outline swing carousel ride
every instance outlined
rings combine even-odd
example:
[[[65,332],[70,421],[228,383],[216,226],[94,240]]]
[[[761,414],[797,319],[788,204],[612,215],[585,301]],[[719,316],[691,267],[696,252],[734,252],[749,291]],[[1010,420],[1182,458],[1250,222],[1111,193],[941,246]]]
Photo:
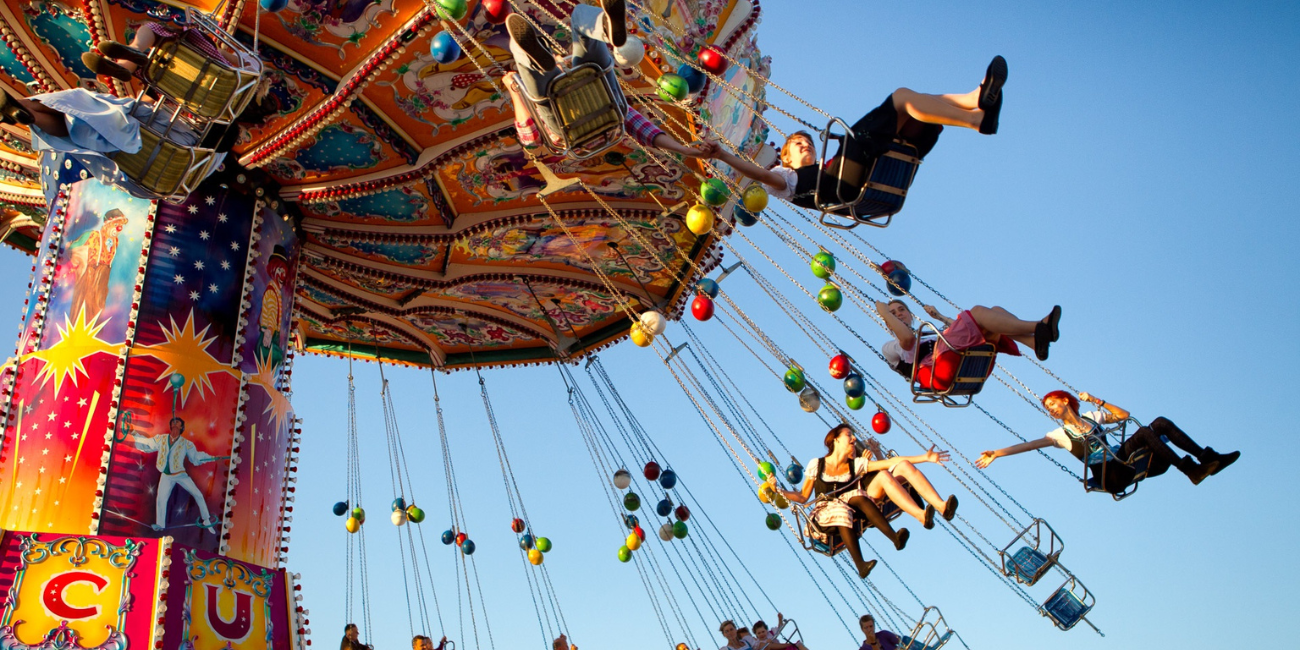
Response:
[[[907,591],[896,603],[876,572],[862,581],[844,541],[818,524],[819,499],[793,504],[782,491],[801,488],[806,472],[763,415],[710,350],[710,336],[732,336],[806,410],[827,426],[846,422],[880,459],[901,458],[877,438],[892,431],[900,447],[951,447],[952,462],[933,466],[965,491],[966,508],[944,507],[936,525],[1004,587],[1062,630],[1087,620],[1096,599],[1063,563],[1059,536],[925,421],[926,408],[971,406],[1011,436],[1021,436],[974,400],[990,378],[1038,409],[1039,396],[980,347],[952,354],[947,369],[905,384],[878,378],[880,347],[836,311],[851,307],[883,327],[874,302],[935,289],[870,244],[852,225],[884,226],[900,208],[919,163],[901,144],[872,171],[868,186],[852,205],[847,223],[774,199],[720,163],[643,146],[621,130],[630,106],[682,143],[711,139],[761,166],[777,158],[769,139],[788,134],[772,120],[790,120],[832,139],[830,116],[772,82],[755,38],[762,10],[757,0],[651,0],[628,4],[628,45],[617,48],[613,70],[586,75],[574,66],[565,91],[546,99],[565,122],[557,141],[538,150],[521,145],[505,78],[514,70],[504,21],[522,15],[558,56],[570,51],[572,1],[260,0],[186,5],[145,0],[4,0],[0,84],[15,97],[80,87],[172,111],[163,123],[149,122],[142,154],[118,154],[112,174],[72,152],[35,151],[27,128],[8,124],[0,132],[0,240],[35,257],[16,355],[3,368],[0,541],[0,642],[7,647],[305,648],[311,622],[288,562],[302,424],[289,400],[294,356],[305,351],[347,359],[350,413],[347,496],[333,507],[348,535],[347,613],[367,639],[371,629],[359,451],[380,441],[358,437],[352,362],[359,359],[432,369],[448,509],[432,508],[409,471],[387,378],[381,393],[393,489],[390,522],[398,526],[410,631],[486,648],[491,634],[437,391],[437,373],[459,369],[476,373],[508,496],[509,518],[544,643],[569,632],[545,558],[554,542],[533,530],[481,370],[529,364],[554,365],[607,499],[618,544],[609,561],[635,564],[668,647],[704,647],[721,619],[750,620],[765,593],[622,396],[596,353],[627,338],[662,361],[763,511],[764,524],[782,538],[851,636],[858,634],[843,611],[871,611],[917,650],[964,642],[878,553],[875,557]],[[246,56],[236,65],[172,41],[158,45],[132,82],[94,77],[81,56],[108,41],[127,42],[147,23],[193,30]],[[792,323],[826,359],[803,366],[720,283],[729,276],[753,282],[768,308]],[[456,558],[458,614],[444,621],[429,557],[445,544]],[[788,273],[754,240],[760,231],[810,265],[808,272]],[[900,485],[922,504],[932,500],[911,463],[901,461]],[[1124,436],[1123,424],[1096,433],[1098,448]],[[1086,467],[1057,466],[1091,490]],[[793,622],[774,633],[791,642],[800,637]],[[178,137],[215,132],[224,144]],[[901,507],[884,499],[883,516],[897,518]],[[853,530],[874,552],[872,531]],[[328,516],[313,504],[298,517]],[[670,322],[683,343],[667,341]]]

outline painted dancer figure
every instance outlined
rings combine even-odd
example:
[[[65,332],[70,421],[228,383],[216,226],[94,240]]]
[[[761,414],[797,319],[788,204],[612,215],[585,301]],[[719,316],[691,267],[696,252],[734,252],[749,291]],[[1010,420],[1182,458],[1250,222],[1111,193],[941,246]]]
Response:
[[[142,437],[136,434],[132,442],[137,449],[147,452],[157,452],[156,467],[161,473],[156,496],[156,519],[151,528],[157,532],[166,528],[167,503],[173,490],[178,486],[190,494],[197,504],[201,514],[199,525],[209,529],[213,524],[203,495],[189,475],[185,465],[186,459],[194,466],[229,458],[212,456],[197,449],[193,442],[184,437],[185,421],[179,417],[172,417],[169,423],[169,436]]]

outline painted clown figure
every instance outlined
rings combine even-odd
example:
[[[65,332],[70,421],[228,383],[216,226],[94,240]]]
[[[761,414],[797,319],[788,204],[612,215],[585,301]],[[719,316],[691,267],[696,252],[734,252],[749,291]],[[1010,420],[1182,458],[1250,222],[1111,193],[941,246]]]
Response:
[[[268,282],[262,298],[259,318],[255,355],[260,364],[276,367],[284,360],[284,345],[280,338],[283,319],[284,302],[289,273],[288,258],[284,247],[277,244],[267,262]]]
[[[161,472],[156,498],[156,517],[152,529],[158,532],[166,527],[167,504],[173,490],[179,486],[193,497],[201,513],[200,526],[207,528],[213,526],[204,496],[187,472],[185,465],[187,459],[193,466],[221,460],[228,457],[215,457],[198,450],[194,443],[183,436],[185,429],[185,420],[174,416],[169,423],[169,436],[142,437],[137,434],[132,442],[137,449],[147,452],[157,452],[156,468]]]

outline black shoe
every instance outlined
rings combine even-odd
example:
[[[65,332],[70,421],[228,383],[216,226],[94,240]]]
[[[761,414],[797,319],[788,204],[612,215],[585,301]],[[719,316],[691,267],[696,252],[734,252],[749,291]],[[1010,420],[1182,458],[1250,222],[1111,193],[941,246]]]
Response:
[[[1180,459],[1177,465],[1178,469],[1184,473],[1194,485],[1199,485],[1203,480],[1217,471],[1219,463],[1215,460],[1210,460],[1207,462],[1198,463],[1189,456]]]
[[[1216,468],[1209,474],[1213,475],[1218,473],[1228,466],[1234,463],[1240,456],[1240,451],[1235,451],[1224,454],[1220,454],[1207,446],[1203,451],[1199,458],[1202,463],[1213,462],[1217,464]]]
[[[998,130],[1000,113],[1003,101],[1002,87],[1006,81],[1008,73],[1006,60],[1000,55],[994,57],[987,69],[985,78],[981,84],[978,106],[985,114],[978,131],[983,134],[996,134]]]
[[[935,508],[932,506],[927,504],[924,511],[923,520],[923,526],[926,530],[930,530],[934,528],[934,520],[936,512]]]
[[[536,71],[547,72],[557,67],[554,57],[541,41],[534,29],[527,19],[516,13],[512,13],[506,20],[507,30],[511,39],[525,52]]]
[[[1046,361],[1048,358],[1050,345],[1052,340],[1051,335],[1051,329],[1048,323],[1039,322],[1035,327],[1034,340],[1034,349],[1036,357],[1040,361]]]
[[[136,64],[138,66],[146,66],[149,62],[149,54],[115,41],[104,41],[99,44],[98,49],[102,55],[109,58]]]
[[[121,65],[99,54],[92,52],[86,52],[81,54],[81,59],[84,65],[97,75],[101,75],[124,81],[130,81],[132,78],[132,73]]]
[[[1050,328],[1051,337],[1050,338],[1051,342],[1056,342],[1059,338],[1059,323],[1061,315],[1061,306],[1055,305],[1049,314],[1046,321]]]
[[[894,541],[896,550],[900,551],[904,549],[910,537],[909,529],[903,528],[897,531]]]
[[[615,47],[622,47],[626,42],[627,37],[626,20],[626,9],[625,0],[601,0],[601,5],[608,21],[607,32],[611,44]]]
[[[862,563],[857,566],[858,575],[860,579],[864,579],[869,575],[876,565],[878,560],[873,559]]]
[[[946,502],[942,514],[945,521],[950,521],[955,517],[958,506],[958,500],[955,495],[951,495]]]
[[[18,102],[16,98],[10,95],[6,92],[0,91],[0,122],[11,124],[26,125],[30,125],[34,123],[34,118],[31,113]]]

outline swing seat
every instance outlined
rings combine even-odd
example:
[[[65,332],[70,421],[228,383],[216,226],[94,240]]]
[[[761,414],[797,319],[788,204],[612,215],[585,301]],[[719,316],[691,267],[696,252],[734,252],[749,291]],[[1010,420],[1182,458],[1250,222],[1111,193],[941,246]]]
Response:
[[[1063,543],[1050,526],[1042,519],[1036,518],[1004,547],[999,552],[1002,563],[1001,572],[1008,577],[1015,578],[1019,583],[1031,586],[1035,585],[1051,568],[1057,564],[1064,547]],[[1020,546],[1013,554],[1009,551],[1019,544]]]
[[[187,28],[212,41],[237,53],[242,62],[241,66],[233,66],[222,57],[214,58],[191,44],[185,35],[154,46],[149,55],[150,59],[142,75],[149,87],[173,102],[194,118],[221,123],[230,123],[248,104],[254,95],[262,73],[261,62],[255,54],[223,30],[207,14],[189,9],[187,13]]]
[[[524,90],[525,104],[534,122],[540,125],[547,148],[555,154],[580,160],[588,159],[605,151],[621,142],[626,134],[624,125],[628,109],[626,100],[620,88],[610,80],[614,67],[603,68],[593,63],[573,65],[571,58],[562,73],[551,80],[545,97],[535,97]],[[554,124],[542,119],[538,107],[546,107],[555,118]],[[558,128],[560,132],[547,135],[550,125]],[[525,87],[519,81],[516,72],[516,83],[521,90]]]
[[[1063,585],[1041,606],[1040,611],[1046,616],[1050,618],[1057,627],[1063,630],[1072,629],[1093,607]]]
[[[918,329],[913,354],[917,356],[922,337],[930,335],[924,331],[928,328],[937,337],[936,350],[940,349],[939,342],[950,349],[936,355],[932,366],[923,365],[920,358],[916,358],[911,379],[911,388],[914,403],[940,403],[947,407],[959,408],[969,406],[974,396],[980,393],[996,364],[997,347],[989,342],[962,350],[953,350],[936,326],[928,321],[922,323]]]
[[[948,627],[942,613],[935,606],[927,606],[909,635],[901,635],[898,650],[937,650],[945,645],[956,633]]]
[[[1119,458],[1120,449],[1127,436],[1127,427],[1130,421],[1140,428],[1142,423],[1130,418],[1088,436],[1085,440],[1087,452],[1085,456],[1085,492],[1107,492],[1118,502],[1136,492],[1139,483],[1147,477],[1152,456],[1151,451],[1145,448],[1138,450],[1125,459]],[[1105,487],[1117,484],[1125,485],[1122,490],[1111,492]],[[1168,444],[1168,438],[1161,435],[1161,440]],[[1115,439],[1114,443],[1109,442],[1108,438]]]
[[[824,176],[823,179],[834,179],[835,188],[825,187],[820,181],[814,193],[814,201],[821,214],[820,220],[823,225],[841,229],[850,229],[862,224],[883,228],[888,226],[893,215],[902,210],[909,189],[921,162],[917,149],[904,141],[896,139],[887,145],[886,150],[873,161],[871,168],[864,173],[865,180],[846,178],[844,166],[837,166],[834,176]],[[827,169],[830,140],[838,141],[842,151],[846,138],[856,137],[851,128],[842,120],[833,117],[821,134],[822,144],[821,169]],[[844,134],[832,133],[834,127],[843,128]],[[832,215],[850,218],[847,222],[839,220]]]
[[[202,137],[191,125],[176,115],[167,116],[163,107],[138,104],[131,114],[140,121],[141,149],[135,153],[115,152],[109,155],[125,176],[154,198],[176,203],[184,200],[214,168],[221,157],[212,149],[199,147]]]
[[[820,505],[836,498],[840,492],[858,488],[859,480],[839,491],[818,497],[805,514],[797,505],[792,506],[796,520],[796,529],[801,531],[805,549],[833,557],[846,547],[835,531],[827,529],[815,521]],[[900,507],[889,499],[883,499],[875,504],[888,521],[896,520],[904,511]],[[854,516],[853,533],[855,537],[860,537],[866,530],[876,527],[856,512]],[[923,502],[920,495],[906,480],[899,479],[900,484],[917,503]],[[800,519],[804,520],[801,526]]]
[[[1017,550],[1010,560],[1012,574],[1021,582],[1031,586],[1055,563],[1056,557],[1050,557],[1038,550],[1025,545]]]
[[[897,647],[897,650],[939,650],[950,640],[953,635],[953,631],[949,630],[928,644],[921,640],[912,638],[911,636],[904,635],[900,637],[900,643]]]

